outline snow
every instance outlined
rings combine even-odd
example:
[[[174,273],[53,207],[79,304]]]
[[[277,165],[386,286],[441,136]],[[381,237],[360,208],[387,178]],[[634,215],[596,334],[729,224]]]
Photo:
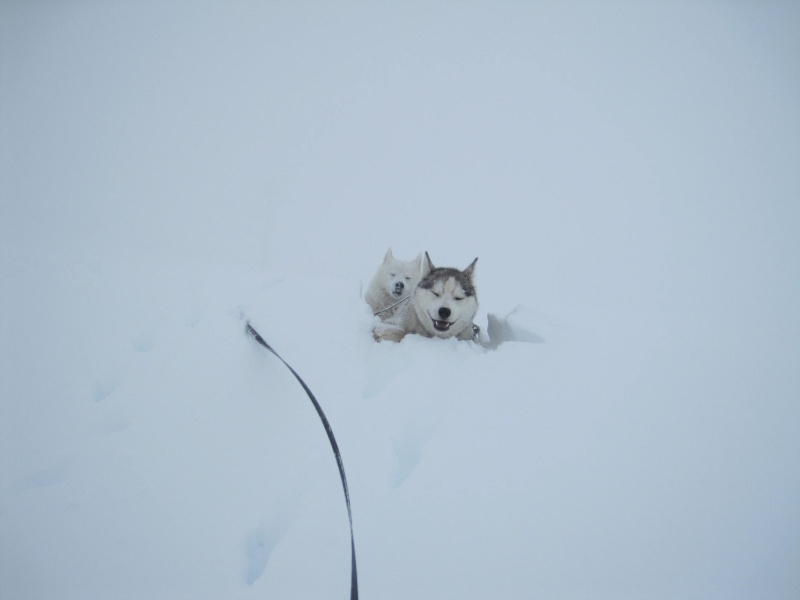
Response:
[[[0,3],[0,183],[0,320],[0,597],[12,599],[171,598],[347,598],[350,581],[350,540],[343,493],[331,448],[312,406],[288,369],[243,332],[246,318],[300,374],[320,400],[340,445],[351,495],[361,598],[380,599],[591,598],[796,598],[800,589],[800,66],[800,11],[795,3],[447,3],[386,6],[239,2],[79,3]],[[478,324],[493,336],[488,346],[410,336],[398,344],[373,342],[372,317],[360,294],[390,245],[401,260],[427,249],[436,265],[464,268],[477,255]]]

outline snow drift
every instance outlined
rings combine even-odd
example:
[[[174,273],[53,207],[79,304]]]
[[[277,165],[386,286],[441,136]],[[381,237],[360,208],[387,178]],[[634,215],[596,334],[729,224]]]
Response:
[[[0,5],[2,57],[2,202],[0,588],[2,598],[345,598],[349,587],[349,531],[335,460],[313,408],[288,370],[244,333],[245,316],[301,375],[321,401],[339,442],[351,492],[362,598],[794,598],[800,586],[800,343],[800,125],[797,71],[799,11],[791,4],[443,4],[425,7],[294,7],[260,3],[6,4]],[[484,345],[410,336],[399,344],[372,342],[372,317],[360,294],[390,244],[403,259],[428,249],[438,264],[460,266],[477,256],[478,322],[492,341]]]

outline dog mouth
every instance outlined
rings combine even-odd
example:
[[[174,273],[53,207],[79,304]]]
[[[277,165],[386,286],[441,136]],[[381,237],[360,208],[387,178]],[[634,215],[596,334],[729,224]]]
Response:
[[[448,331],[452,323],[448,321],[444,320],[440,320],[432,319],[433,325],[437,331],[444,332]]]

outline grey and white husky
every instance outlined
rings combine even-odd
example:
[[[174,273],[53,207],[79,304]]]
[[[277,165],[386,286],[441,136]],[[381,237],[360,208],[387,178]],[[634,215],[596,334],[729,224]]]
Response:
[[[376,326],[373,332],[376,340],[400,341],[406,334],[417,334],[429,337],[448,338],[455,337],[460,340],[472,340],[478,335],[479,328],[472,322],[478,309],[478,303],[473,278],[477,257],[465,270],[443,267],[438,268],[433,265],[427,251],[423,268],[423,277],[412,293],[410,299],[399,306],[395,314]]]
[[[422,276],[422,253],[418,254],[416,258],[410,261],[402,261],[394,258],[391,247],[387,251],[382,263],[370,283],[365,294],[365,299],[375,313],[383,320],[395,314],[399,308],[398,303],[411,294],[419,282]]]

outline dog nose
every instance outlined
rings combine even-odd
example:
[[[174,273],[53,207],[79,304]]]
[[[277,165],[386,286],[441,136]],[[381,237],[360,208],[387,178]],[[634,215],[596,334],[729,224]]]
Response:
[[[439,316],[443,319],[447,319],[450,315],[451,314],[451,310],[449,308],[445,307],[441,307],[438,311]]]
[[[404,283],[402,282],[397,282],[395,285],[396,289],[401,290],[404,288]]]

